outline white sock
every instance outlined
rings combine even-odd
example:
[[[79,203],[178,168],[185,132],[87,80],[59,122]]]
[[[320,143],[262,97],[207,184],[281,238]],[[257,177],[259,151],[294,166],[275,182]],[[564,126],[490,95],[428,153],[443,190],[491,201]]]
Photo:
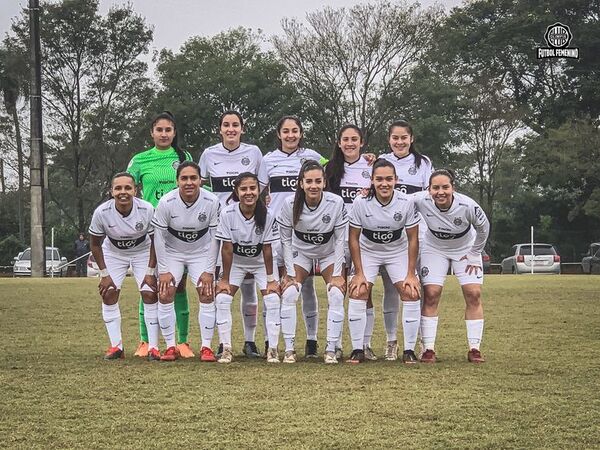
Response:
[[[277,348],[278,344],[281,325],[280,308],[281,310],[280,299],[276,293],[266,294],[263,298],[266,312],[266,328],[270,348]]]
[[[174,306],[174,302],[164,304],[159,302],[158,305],[158,320],[162,335],[165,341],[167,348],[175,346],[175,338],[176,318]]]
[[[232,323],[231,305],[233,298],[232,296],[224,293],[218,293],[215,300],[216,306],[216,324],[218,329],[219,341],[224,347],[231,347]]]
[[[350,298],[348,306],[348,321],[353,350],[358,349],[363,350],[365,330],[367,319],[367,312],[366,301]]]
[[[363,341],[363,345],[369,347],[371,346],[371,340],[373,332],[375,319],[374,308],[372,307],[366,309],[366,323]]]
[[[281,322],[281,332],[282,332],[285,344],[285,351],[294,350],[294,344],[296,329],[297,316],[296,307],[296,303],[299,297],[299,293],[295,286],[290,286],[282,293],[282,300],[280,316]]]
[[[484,319],[478,319],[474,320],[465,320],[466,327],[467,331],[467,337],[469,349],[475,349],[479,350],[482,339],[483,333],[484,323]]]
[[[317,340],[319,316],[318,305],[318,301],[314,284],[314,276],[308,276],[302,285],[301,291],[302,301],[302,312],[304,317],[307,340]]]
[[[328,285],[327,288],[328,306],[327,323],[327,342],[326,351],[330,352],[335,350],[338,345],[340,336],[343,328],[344,312],[344,294],[336,287],[332,287]]]
[[[419,332],[421,315],[421,306],[419,301],[402,301],[402,318],[404,342],[404,350],[415,350],[417,338]]]
[[[143,303],[144,313],[144,321],[147,328],[149,349],[158,349],[159,341],[159,334],[158,311],[158,302],[150,304]]]
[[[423,348],[433,350],[435,349],[435,343],[437,332],[438,320],[438,316],[432,317],[425,316],[421,316],[421,336],[422,340]]]
[[[244,279],[240,286],[241,295],[240,310],[243,320],[245,341],[254,342],[257,323],[258,300],[256,292],[255,281],[254,279]]]
[[[102,302],[102,314],[109,338],[111,347],[118,347],[123,350],[122,342],[121,327],[121,315],[118,302],[113,305],[107,305]]]
[[[398,316],[400,300],[398,292],[396,288],[390,279],[386,272],[383,272],[382,277],[384,290],[383,305],[383,310],[384,324],[387,336],[387,341],[397,341]]]
[[[198,319],[200,328],[201,340],[201,346],[204,347],[211,348],[211,346],[216,320],[216,310],[215,303],[214,301],[210,303],[200,303],[199,308]]]

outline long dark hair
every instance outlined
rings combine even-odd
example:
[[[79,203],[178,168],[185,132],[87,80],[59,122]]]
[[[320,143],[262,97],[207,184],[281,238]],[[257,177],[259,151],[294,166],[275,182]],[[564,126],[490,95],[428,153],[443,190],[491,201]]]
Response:
[[[178,135],[176,122],[173,114],[169,111],[164,111],[155,116],[151,124],[151,131],[158,121],[164,119],[170,121],[173,125],[175,133],[173,140],[171,145],[176,152],[178,156],[179,162],[182,163],[187,159],[185,152],[179,148],[178,141]]]
[[[340,128],[332,153],[332,158],[325,167],[325,171],[327,180],[327,190],[334,193],[339,194],[341,181],[345,173],[344,161],[345,163],[344,155],[339,145],[342,135],[346,130],[351,129],[355,130],[360,137],[361,142],[361,146],[364,145],[364,136],[362,130],[357,126],[353,124],[346,124]]]
[[[395,176],[397,176],[396,172],[395,167],[391,162],[387,160],[382,158],[378,158],[373,165],[371,176],[371,186],[369,187],[369,191],[367,197],[368,199],[372,199],[376,195],[376,191],[373,182],[374,177],[377,169],[383,167],[390,167],[393,171]]]
[[[282,142],[279,136],[284,123],[287,120],[291,120],[296,123],[299,128],[302,135],[300,139],[298,144],[298,148],[301,148],[303,143],[303,136],[304,130],[300,119],[296,116],[291,115],[287,115],[278,120],[276,126],[276,130],[277,148],[282,151]]]
[[[257,175],[250,172],[243,172],[236,176],[233,182],[234,188],[232,194],[228,197],[227,203],[232,200],[238,202],[240,201],[237,190],[243,180],[249,178],[253,179],[256,183],[259,191],[254,213],[254,218],[256,226],[264,230],[266,222],[267,208],[260,194],[260,184]]]
[[[388,132],[388,140],[392,133],[392,130],[396,127],[402,127],[407,129],[411,137],[414,137],[413,129],[411,125],[407,121],[403,120],[396,120],[389,125]],[[421,164],[423,160],[429,161],[428,158],[415,149],[414,138],[409,148],[409,153],[412,153],[414,156],[415,164],[417,168],[420,168]]]
[[[305,173],[311,170],[320,170],[325,178],[325,171],[323,167],[317,161],[311,160],[306,160],[302,165],[298,175],[297,184],[296,190],[294,198],[293,213],[293,226],[296,226],[300,218],[303,207],[305,203],[305,194],[304,190],[301,186],[302,181]]]

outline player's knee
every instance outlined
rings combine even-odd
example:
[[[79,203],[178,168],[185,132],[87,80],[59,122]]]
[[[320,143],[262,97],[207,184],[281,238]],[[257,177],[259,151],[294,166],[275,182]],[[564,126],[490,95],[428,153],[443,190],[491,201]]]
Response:
[[[216,307],[217,309],[222,310],[230,309],[232,302],[233,298],[231,295],[224,293],[220,293],[218,294],[217,294],[215,299]]]
[[[264,295],[263,299],[266,311],[267,310],[278,310],[280,307],[280,299],[278,295],[274,293]]]
[[[118,301],[120,291],[115,289],[108,289],[102,297],[102,300],[104,304],[109,305],[113,305],[117,303]]]
[[[466,303],[470,306],[480,306],[481,304],[481,290],[478,285],[477,287],[472,288],[464,289],[464,296]]]
[[[343,306],[344,299],[345,293],[336,286],[329,286],[327,292],[328,300],[330,307],[336,307]]]
[[[153,304],[157,302],[158,300],[158,295],[156,292],[148,291],[141,291],[141,296],[144,304]]]
[[[292,285],[287,287],[284,291],[282,295],[282,304],[287,305],[295,305],[298,299],[299,295],[299,293],[296,286]]]

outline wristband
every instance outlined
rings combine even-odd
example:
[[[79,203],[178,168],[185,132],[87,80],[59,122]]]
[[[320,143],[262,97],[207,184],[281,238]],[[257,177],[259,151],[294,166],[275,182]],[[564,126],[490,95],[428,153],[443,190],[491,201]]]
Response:
[[[100,270],[99,269],[99,274],[101,278],[108,277],[109,275],[109,273],[107,269],[105,268]]]
[[[276,281],[276,279],[274,275],[272,274],[267,274],[267,282],[272,282]]]
[[[147,267],[145,275],[148,276],[155,276],[156,274],[156,268],[148,267]]]

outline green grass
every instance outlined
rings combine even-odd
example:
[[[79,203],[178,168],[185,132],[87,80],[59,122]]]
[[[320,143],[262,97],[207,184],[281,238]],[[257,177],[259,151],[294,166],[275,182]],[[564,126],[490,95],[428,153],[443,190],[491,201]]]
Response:
[[[137,296],[129,278],[121,302],[126,360],[105,362],[101,356],[108,345],[94,279],[0,279],[0,328],[4,346],[0,361],[0,418],[0,447],[23,448],[197,448],[201,447],[382,448],[586,448],[599,447],[600,399],[600,276],[487,276],[484,291],[486,326],[482,349],[488,361],[479,367],[467,363],[465,329],[462,317],[464,306],[456,281],[449,279],[443,299],[437,345],[438,365],[409,367],[384,361],[358,365],[325,366],[321,361],[275,366],[238,357],[229,367],[186,360],[173,363],[151,363],[131,357],[137,342]],[[385,341],[379,301],[377,307],[374,349],[381,355]],[[191,327],[196,349],[198,340],[197,303],[192,301]],[[242,339],[237,300],[234,335],[238,352]],[[321,324],[325,322],[326,301],[321,301]],[[345,334],[345,352],[351,339]],[[304,341],[302,324],[298,339]],[[256,342],[262,341],[262,325]]]

